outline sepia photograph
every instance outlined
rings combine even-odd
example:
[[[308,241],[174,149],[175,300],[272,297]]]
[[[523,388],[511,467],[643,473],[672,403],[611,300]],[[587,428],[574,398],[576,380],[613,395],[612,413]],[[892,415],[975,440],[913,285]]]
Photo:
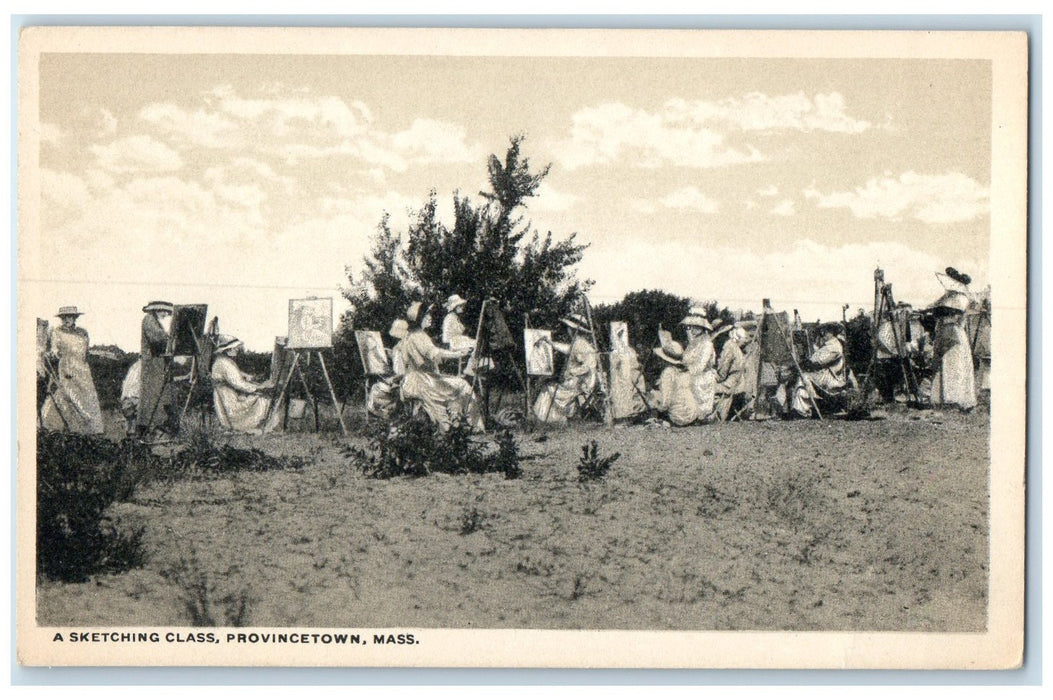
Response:
[[[1027,212],[1028,35],[1021,32],[956,32],[26,27],[18,50],[17,655],[22,665],[376,666],[738,668],[1017,668],[1023,659]]]

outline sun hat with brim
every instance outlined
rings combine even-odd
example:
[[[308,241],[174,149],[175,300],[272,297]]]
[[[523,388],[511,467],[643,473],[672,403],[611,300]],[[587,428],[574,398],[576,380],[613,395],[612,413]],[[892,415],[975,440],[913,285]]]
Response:
[[[653,349],[654,354],[665,361],[671,364],[683,366],[683,360],[684,348],[680,343],[672,339],[671,334],[667,331],[659,331],[659,346]]]
[[[934,310],[944,309],[962,312],[966,311],[969,306],[969,299],[967,295],[959,292],[948,291],[929,307]]]
[[[143,307],[143,312],[164,311],[171,313],[173,312],[174,308],[173,304],[165,301],[151,301],[150,303]]]
[[[72,316],[73,317],[77,317],[84,314],[80,312],[76,306],[61,306],[56,314],[59,318]]]
[[[452,311],[461,306],[467,305],[467,300],[461,297],[457,294],[452,294],[447,300],[445,304],[446,311]]]
[[[420,325],[418,324],[431,309],[430,305],[426,305],[422,302],[412,302],[407,311],[406,318],[409,323]]]
[[[679,322],[679,325],[702,328],[706,330],[712,331],[712,326],[708,320],[702,316],[694,315],[689,315]]]
[[[561,319],[561,323],[571,328],[584,332],[590,332],[586,321],[580,314],[571,314],[567,317]]]
[[[223,353],[243,345],[242,341],[233,336],[221,335],[216,338],[216,344],[215,353]]]
[[[388,332],[390,337],[401,340],[408,335],[409,327],[408,322],[402,318],[394,320]]]

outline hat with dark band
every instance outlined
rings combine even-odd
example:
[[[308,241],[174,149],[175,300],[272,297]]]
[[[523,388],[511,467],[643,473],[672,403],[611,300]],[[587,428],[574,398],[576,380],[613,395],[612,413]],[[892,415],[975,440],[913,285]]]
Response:
[[[174,308],[173,304],[165,301],[152,301],[142,308],[143,312],[165,311],[169,313],[173,312]]]
[[[56,316],[60,318],[65,317],[77,317],[84,314],[80,312],[76,306],[62,306],[56,314]]]

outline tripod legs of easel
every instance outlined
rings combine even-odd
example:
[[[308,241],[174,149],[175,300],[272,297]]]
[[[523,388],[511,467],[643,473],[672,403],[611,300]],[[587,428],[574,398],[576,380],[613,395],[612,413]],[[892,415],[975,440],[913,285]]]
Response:
[[[282,403],[287,397],[288,388],[294,373],[297,373],[301,382],[307,397],[311,401],[314,408],[316,424],[316,431],[320,427],[318,415],[317,400],[312,393],[299,365],[301,355],[307,353],[309,358],[310,350],[293,350],[293,359],[291,367],[271,408]],[[336,398],[334,389],[321,350],[315,350],[317,355],[342,434],[346,437],[348,433],[342,414],[340,405]]]

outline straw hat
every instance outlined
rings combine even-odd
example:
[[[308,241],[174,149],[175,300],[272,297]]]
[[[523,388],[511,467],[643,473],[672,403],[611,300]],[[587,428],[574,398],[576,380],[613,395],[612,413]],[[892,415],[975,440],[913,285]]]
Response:
[[[588,322],[579,314],[570,314],[568,317],[561,319],[561,322],[571,328],[583,332],[589,332]]]
[[[653,348],[653,353],[665,361],[674,365],[683,366],[683,360],[684,348],[680,343],[672,339],[672,335],[667,331],[659,331],[659,347]]]
[[[388,332],[390,337],[401,340],[407,336],[409,331],[409,327],[408,322],[404,319],[401,318],[394,320]]]
[[[244,346],[243,345],[242,341],[233,336],[225,335],[219,335],[216,339],[216,346],[214,352],[218,354],[224,353],[233,349]]]
[[[174,308],[173,304],[165,301],[152,301],[142,308],[143,312],[164,311],[171,313],[173,312]]]
[[[704,316],[691,314],[684,318],[679,325],[702,328],[706,330],[712,331],[712,326],[708,320]]]
[[[79,312],[76,306],[61,306],[56,314],[56,316],[60,318],[70,316],[74,317],[78,317],[84,313]]]
[[[409,323],[415,324],[419,325],[424,316],[431,310],[430,306],[418,301],[419,302],[412,302],[407,311],[406,318]]]
[[[459,307],[467,305],[467,300],[455,293],[449,297],[445,303],[445,307],[447,311],[452,311]]]

